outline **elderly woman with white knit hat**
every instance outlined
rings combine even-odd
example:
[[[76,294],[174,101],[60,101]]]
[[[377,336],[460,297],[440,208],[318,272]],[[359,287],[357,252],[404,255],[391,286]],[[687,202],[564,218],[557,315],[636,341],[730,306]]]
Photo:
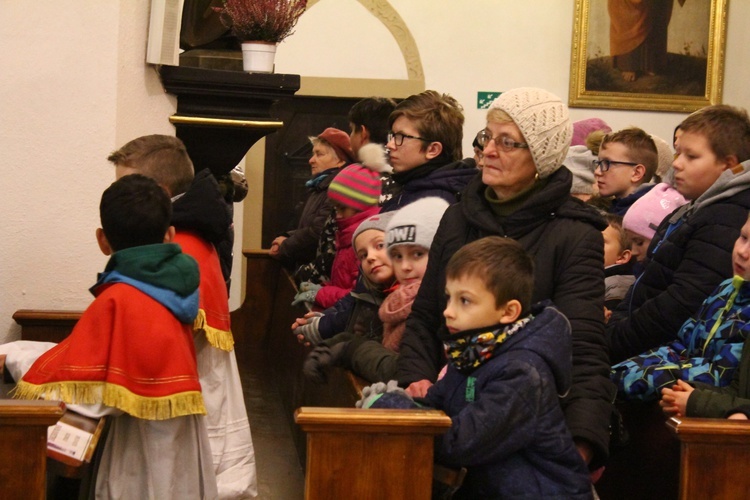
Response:
[[[422,396],[435,380],[445,362],[439,335],[446,328],[442,313],[445,307],[445,268],[450,257],[465,244],[485,236],[498,235],[515,239],[533,256],[535,264],[534,301],[550,300],[570,321],[573,336],[572,385],[561,401],[569,428],[583,457],[592,469],[601,466],[607,457],[613,387],[609,381],[609,363],[604,341],[603,304],[604,299],[603,230],[607,225],[595,211],[570,195],[572,174],[562,165],[571,142],[572,128],[567,108],[559,98],[544,90],[533,88],[519,88],[504,93],[493,102],[488,112],[486,128],[478,133],[478,142],[483,147],[484,166],[462,194],[461,200],[446,210],[432,245],[427,270],[406,326],[398,363],[398,381],[413,395]]]

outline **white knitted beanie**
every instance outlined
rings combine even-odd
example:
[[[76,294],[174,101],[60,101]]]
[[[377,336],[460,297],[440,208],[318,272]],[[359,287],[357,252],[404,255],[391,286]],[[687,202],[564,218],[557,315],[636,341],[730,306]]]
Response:
[[[386,232],[389,255],[395,246],[411,244],[429,249],[438,227],[443,214],[450,204],[440,197],[425,197],[399,209],[387,224]]]
[[[656,147],[658,155],[658,163],[656,171],[656,174],[663,180],[672,166],[674,159],[674,154],[670,145],[658,136],[650,135]]]
[[[577,145],[579,146],[571,146],[565,159],[564,164],[573,175],[571,194],[594,194],[594,184],[595,180],[594,171],[594,165],[593,161],[598,158],[585,146]]]
[[[517,125],[529,147],[539,177],[544,178],[556,171],[563,163],[570,145],[573,132],[567,106],[556,96],[546,90],[535,88],[518,88],[503,93],[490,105],[490,109],[495,108],[505,111]]]

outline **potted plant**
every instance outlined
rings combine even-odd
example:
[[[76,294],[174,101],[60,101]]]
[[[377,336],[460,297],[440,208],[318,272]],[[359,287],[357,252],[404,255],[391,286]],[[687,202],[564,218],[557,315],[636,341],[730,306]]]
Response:
[[[223,0],[223,6],[214,8],[219,14],[222,22],[242,44],[243,56],[243,64],[245,71],[272,73],[275,54],[277,44],[293,33],[293,29],[299,18],[305,11],[307,4],[307,0]]]

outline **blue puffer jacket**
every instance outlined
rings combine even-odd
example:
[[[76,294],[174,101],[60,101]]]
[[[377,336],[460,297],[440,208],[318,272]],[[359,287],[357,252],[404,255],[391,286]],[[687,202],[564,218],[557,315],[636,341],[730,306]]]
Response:
[[[646,401],[659,399],[661,388],[673,386],[677,379],[701,382],[721,388],[729,384],[739,363],[744,343],[750,331],[750,286],[739,275],[723,282],[704,302],[697,316],[686,321],[681,328],[676,341],[631,358],[613,366],[611,378],[618,387],[618,396],[623,399],[641,399]]]
[[[449,366],[446,376],[429,389],[426,398],[430,405],[443,410],[451,417],[452,425],[449,431],[436,439],[436,462],[453,467],[465,467],[469,470],[463,486],[454,498],[539,498],[548,497],[572,499],[592,498],[588,470],[575,447],[558,399],[569,390],[572,379],[572,346],[570,325],[565,316],[555,309],[541,304],[532,309],[534,320],[494,349],[492,359],[481,365],[468,376]],[[467,389],[468,384],[473,384],[473,397]]]

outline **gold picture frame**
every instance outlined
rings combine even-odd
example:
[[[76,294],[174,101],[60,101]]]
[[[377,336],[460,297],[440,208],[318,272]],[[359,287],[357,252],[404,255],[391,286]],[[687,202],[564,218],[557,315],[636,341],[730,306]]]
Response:
[[[691,112],[708,105],[721,103],[722,95],[726,32],[727,0],[648,0],[649,9],[658,4],[660,11],[638,12],[634,16],[622,11],[620,27],[610,22],[610,12],[615,15],[618,9],[633,8],[605,0],[576,0],[572,48],[569,105],[575,107],[660,111]],[[651,26],[662,27],[660,32],[654,27],[635,48],[621,55],[611,56],[612,51],[622,52],[638,42],[633,29],[625,24],[640,16],[652,15]],[[678,21],[672,33],[670,29],[676,13]],[[679,53],[668,50],[682,43]]]

